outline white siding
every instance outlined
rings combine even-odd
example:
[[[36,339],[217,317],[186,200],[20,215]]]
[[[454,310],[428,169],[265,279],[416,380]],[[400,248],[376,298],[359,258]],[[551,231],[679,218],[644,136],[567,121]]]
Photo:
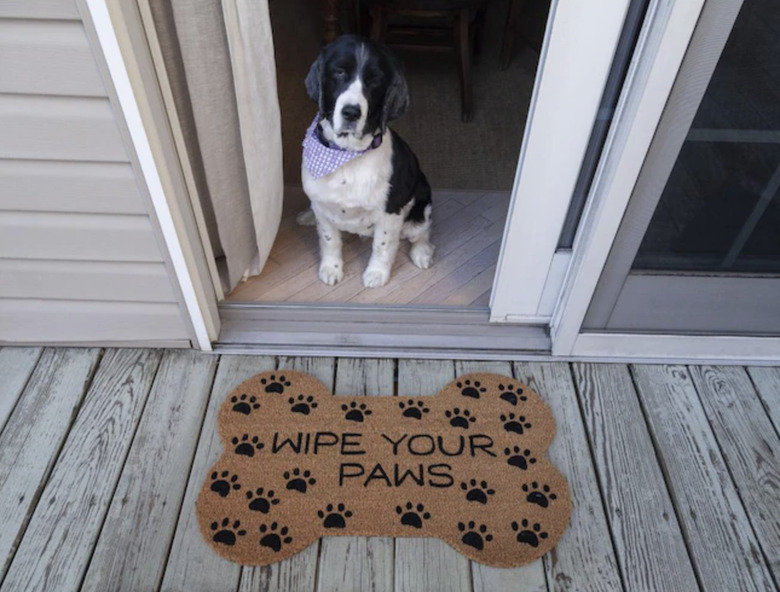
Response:
[[[0,343],[129,343],[187,346],[191,336],[155,222],[151,219],[115,115],[75,3],[71,0],[5,0],[0,3],[0,217]]]

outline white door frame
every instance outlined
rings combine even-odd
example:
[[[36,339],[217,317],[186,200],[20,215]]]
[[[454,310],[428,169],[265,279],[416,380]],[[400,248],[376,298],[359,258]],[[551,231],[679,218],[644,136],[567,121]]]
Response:
[[[754,362],[770,362],[780,360],[780,339],[773,337],[637,334],[582,331],[583,322],[619,228],[684,57],[704,7],[704,0],[658,0],[651,5],[590,193],[573,248],[573,255],[553,316],[550,329],[553,355],[590,359],[637,359],[662,361],[739,360]]]
[[[550,320],[551,302],[557,298],[568,262],[567,254],[556,253],[561,231],[585,154],[629,6],[630,0],[610,0],[596,4],[581,0],[553,0],[528,115],[491,298],[491,322],[546,323]]]

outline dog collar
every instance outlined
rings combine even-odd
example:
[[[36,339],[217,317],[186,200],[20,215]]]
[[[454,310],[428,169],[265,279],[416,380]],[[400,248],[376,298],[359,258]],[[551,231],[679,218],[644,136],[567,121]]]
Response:
[[[318,114],[307,130],[303,143],[303,161],[312,177],[316,179],[328,175],[355,158],[379,147],[382,143],[382,134],[375,135],[368,149],[361,151],[351,151],[343,149],[329,142],[325,143],[324,138],[320,138],[317,130],[320,119]]]

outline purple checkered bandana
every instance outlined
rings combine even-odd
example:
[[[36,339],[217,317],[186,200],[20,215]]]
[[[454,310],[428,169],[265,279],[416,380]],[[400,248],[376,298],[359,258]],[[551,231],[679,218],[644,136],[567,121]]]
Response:
[[[306,167],[313,178],[317,179],[333,172],[340,167],[357,157],[380,146],[383,139],[381,135],[376,136],[369,148],[363,151],[350,151],[331,145],[324,145],[317,136],[316,129],[319,119],[319,115],[317,115],[307,130],[303,143],[303,160]]]

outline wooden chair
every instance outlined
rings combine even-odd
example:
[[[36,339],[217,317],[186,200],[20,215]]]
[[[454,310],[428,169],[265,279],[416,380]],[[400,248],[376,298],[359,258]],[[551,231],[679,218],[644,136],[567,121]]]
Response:
[[[459,60],[459,72],[463,122],[470,121],[472,113],[471,65],[472,55],[479,50],[479,34],[484,17],[484,11],[487,0],[361,0],[370,8],[372,15],[371,39],[405,48],[456,49]]]

